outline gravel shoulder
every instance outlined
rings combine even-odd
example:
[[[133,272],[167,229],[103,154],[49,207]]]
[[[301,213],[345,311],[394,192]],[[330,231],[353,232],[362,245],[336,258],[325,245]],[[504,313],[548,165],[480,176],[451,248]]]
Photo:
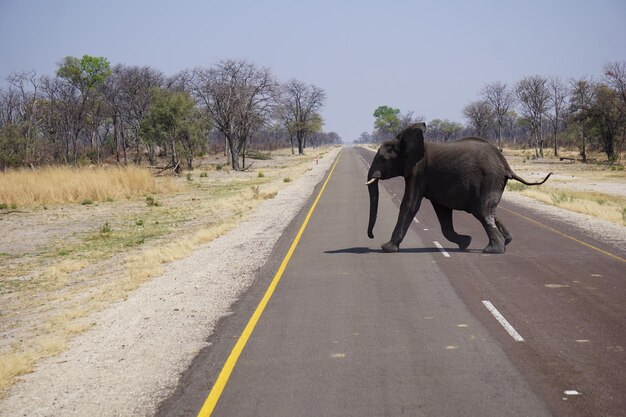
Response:
[[[73,339],[65,352],[42,361],[33,373],[23,376],[10,390],[0,405],[0,415],[13,416],[148,416],[153,414],[161,400],[175,388],[178,378],[199,350],[203,348],[220,317],[229,314],[229,307],[253,281],[255,273],[264,263],[284,229],[301,209],[340,151],[334,148],[307,172],[278,193],[275,198],[266,200],[234,229],[197,250],[186,258],[167,265],[162,275],[146,283],[129,295],[127,299],[93,315],[94,327]]]

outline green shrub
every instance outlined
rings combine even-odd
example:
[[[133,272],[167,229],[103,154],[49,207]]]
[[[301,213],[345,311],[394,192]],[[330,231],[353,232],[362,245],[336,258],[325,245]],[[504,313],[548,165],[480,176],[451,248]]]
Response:
[[[152,207],[156,207],[160,206],[160,203],[158,201],[157,202],[153,196],[147,196],[146,199],[147,206]]]
[[[109,237],[110,234],[112,230],[108,222],[108,220],[105,224],[100,227],[99,232],[101,237]]]

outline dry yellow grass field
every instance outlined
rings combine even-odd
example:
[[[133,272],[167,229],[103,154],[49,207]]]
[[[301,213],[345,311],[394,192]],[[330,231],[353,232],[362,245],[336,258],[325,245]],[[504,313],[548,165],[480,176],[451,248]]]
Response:
[[[160,274],[164,265],[188,255],[195,249],[231,229],[262,201],[273,197],[283,188],[310,169],[317,156],[328,151],[323,149],[309,149],[305,156],[292,156],[288,150],[273,152],[272,159],[255,161],[254,170],[245,172],[230,172],[222,157],[211,157],[198,169],[177,177],[155,178],[148,170],[137,168],[58,168],[16,171],[0,174],[0,263],[0,302],[3,306],[0,316],[0,395],[22,374],[32,371],[39,360],[65,350],[73,336],[94,326],[89,316],[122,299],[143,283]]]
[[[5,172],[0,172],[0,202],[7,206],[20,207],[42,206],[54,204],[98,202],[103,202],[108,200],[124,198],[128,199],[138,195],[161,192],[172,187],[172,181],[162,181],[158,183],[149,170],[135,166],[119,167],[97,167],[77,168],[62,166],[31,169],[12,170]]]

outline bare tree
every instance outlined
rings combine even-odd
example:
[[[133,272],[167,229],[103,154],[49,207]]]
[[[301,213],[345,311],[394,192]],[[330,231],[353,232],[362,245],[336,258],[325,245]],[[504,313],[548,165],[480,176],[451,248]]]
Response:
[[[563,113],[566,107],[566,103],[568,96],[568,86],[557,76],[549,78],[548,83],[549,96],[548,100],[551,111],[548,115],[552,128],[554,147],[554,155],[558,157],[558,133],[563,117]]]
[[[120,106],[121,116],[120,132],[125,164],[127,160],[126,150],[127,146],[132,146],[130,139],[134,140],[135,152],[135,164],[141,164],[141,153],[140,149],[142,141],[140,137],[141,122],[148,114],[152,100],[152,91],[164,85],[164,79],[163,74],[159,71],[147,66],[125,66],[120,69],[119,79],[121,98]],[[152,143],[147,144],[150,162],[154,164],[155,158],[155,149]]]
[[[515,102],[515,96],[513,92],[507,88],[507,84],[498,81],[487,84],[481,91],[481,95],[491,106],[495,118],[498,135],[498,146],[501,151],[502,149],[502,130],[507,114],[514,104]]]
[[[614,89],[618,97],[614,104],[620,116],[620,123],[624,128],[622,141],[626,139],[626,62],[623,61],[619,62],[611,62],[604,65],[604,78],[608,86]]]
[[[538,75],[522,78],[516,85],[516,95],[521,105],[524,116],[528,118],[531,124],[531,139],[535,137],[535,143],[536,157],[543,157],[543,136],[542,127],[543,117],[546,113],[549,105],[549,92],[547,86],[548,82],[546,78]]]
[[[226,138],[231,157],[231,164],[233,169],[238,170],[245,169],[245,155],[247,140],[252,131],[262,126],[270,114],[277,83],[269,69],[256,67],[255,65],[244,60],[226,60],[218,63],[215,68],[206,69],[202,68],[195,68],[189,78],[189,84],[193,94],[198,102],[205,108],[214,126],[223,133]],[[239,163],[240,154],[243,158],[243,168]]]
[[[474,131],[474,134],[480,137],[487,137],[489,131],[492,127],[494,122],[494,114],[489,103],[485,100],[473,101],[463,109],[464,116],[469,120],[470,124]]]
[[[293,79],[283,85],[279,101],[280,114],[286,129],[294,132],[298,145],[299,154],[303,154],[304,150],[306,137],[309,129],[309,124],[313,121],[313,117],[323,105],[326,97],[324,90],[314,85],[308,85],[298,80]]]
[[[618,109],[623,117],[626,117],[626,62],[612,62],[604,65],[604,74],[607,85],[614,89],[619,96],[621,105]]]
[[[415,123],[424,122],[426,117],[420,115],[415,117],[414,113],[415,112],[411,110],[405,113],[401,113],[398,115],[399,123],[399,131]]]
[[[595,96],[595,83],[591,78],[584,77],[570,80],[570,109],[574,120],[579,124],[582,143],[581,153],[582,161],[587,162],[586,144],[587,140],[589,125],[590,113]]]
[[[7,79],[11,85],[15,87],[19,93],[19,104],[18,109],[21,120],[26,124],[25,129],[26,129],[25,136],[29,141],[33,141],[36,135],[37,125],[36,110],[36,106],[38,94],[39,80],[35,71],[24,71],[11,74]]]

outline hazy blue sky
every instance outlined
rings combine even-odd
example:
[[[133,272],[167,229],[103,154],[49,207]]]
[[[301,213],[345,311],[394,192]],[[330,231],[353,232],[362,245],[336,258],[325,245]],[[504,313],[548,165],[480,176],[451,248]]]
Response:
[[[92,1],[88,0],[0,0],[0,78],[16,70],[35,70],[40,74],[53,74],[59,61],[66,55],[81,56],[85,54],[108,57],[112,64],[149,65],[170,75],[187,68],[211,65],[224,58],[243,58],[270,69],[282,82],[294,78],[319,86],[327,92],[327,101],[323,113],[327,131],[337,131],[346,142],[355,139],[361,132],[373,130],[373,110],[380,105],[390,105],[431,119],[444,118],[464,122],[461,109],[476,97],[486,82],[500,81],[512,84],[524,76],[533,75],[572,77],[601,75],[603,64],[610,61],[626,61],[626,0],[552,0],[384,1],[210,0],[143,1],[123,0]]]

